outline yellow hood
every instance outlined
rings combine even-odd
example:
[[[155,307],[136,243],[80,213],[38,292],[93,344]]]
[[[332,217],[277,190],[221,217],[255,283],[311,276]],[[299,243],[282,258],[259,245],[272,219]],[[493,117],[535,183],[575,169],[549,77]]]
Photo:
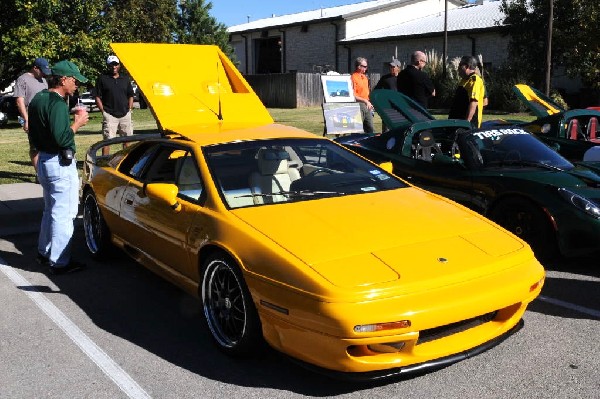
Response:
[[[503,256],[523,249],[525,244],[502,229],[476,214],[417,189],[404,189],[302,202],[239,209],[232,212],[237,216],[303,261],[333,284],[342,287],[365,286],[401,279],[406,286],[422,283],[426,279],[434,277],[455,281],[487,273],[487,265],[497,267],[497,263]],[[527,257],[533,257],[528,250]]]
[[[132,76],[145,97],[156,118],[161,129],[177,132],[179,127],[192,125],[197,126],[197,133],[227,130],[271,124],[273,120],[269,113],[253,90],[233,64],[217,46],[210,45],[159,44],[137,43],[112,43],[111,47]]]

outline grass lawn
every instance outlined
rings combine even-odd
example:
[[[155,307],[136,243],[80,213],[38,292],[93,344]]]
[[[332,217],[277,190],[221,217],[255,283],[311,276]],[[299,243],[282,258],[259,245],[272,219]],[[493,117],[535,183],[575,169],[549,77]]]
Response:
[[[35,182],[35,176],[28,154],[28,144],[27,135],[16,122],[12,121],[9,125],[4,128],[0,129],[0,184],[24,182]],[[321,107],[308,107],[310,108],[287,109],[268,109],[277,123],[294,126],[308,131],[318,135],[322,135],[324,126]],[[90,122],[76,134],[77,158],[80,165],[88,146],[102,139],[101,128],[102,116],[98,111],[90,113]],[[134,109],[133,114],[134,128],[136,133],[149,132],[157,132],[157,125],[152,115],[148,109]],[[484,120],[504,118],[509,119],[532,120],[531,116],[527,114],[519,114],[501,115],[500,114],[484,114]],[[375,120],[375,131],[381,131],[381,119],[376,115]],[[437,114],[437,118],[445,118],[445,114]]]

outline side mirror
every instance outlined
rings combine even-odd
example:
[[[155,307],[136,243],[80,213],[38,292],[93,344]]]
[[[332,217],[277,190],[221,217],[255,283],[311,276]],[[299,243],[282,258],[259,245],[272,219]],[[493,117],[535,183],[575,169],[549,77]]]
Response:
[[[382,169],[391,174],[393,174],[393,166],[392,162],[388,161],[386,162],[380,163],[379,166]]]
[[[550,145],[550,149],[551,148],[557,152],[561,151],[560,150],[560,144],[556,142]]]
[[[178,192],[178,188],[175,184],[165,183],[151,183],[146,186],[145,191],[147,195],[151,198],[155,199],[164,203],[168,206],[172,208],[175,212],[179,212],[181,209],[181,205],[178,200],[177,196]]]

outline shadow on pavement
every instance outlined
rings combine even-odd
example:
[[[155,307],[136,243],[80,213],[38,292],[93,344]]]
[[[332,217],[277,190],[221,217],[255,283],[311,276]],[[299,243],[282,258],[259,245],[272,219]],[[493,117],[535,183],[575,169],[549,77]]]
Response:
[[[67,295],[101,329],[130,342],[177,366],[206,378],[240,386],[259,387],[289,391],[308,396],[322,397],[354,392],[400,381],[409,377],[403,377],[370,383],[338,381],[303,368],[274,350],[266,347],[261,357],[245,359],[232,358],[220,352],[213,344],[201,312],[200,301],[160,278],[118,251],[110,262],[101,263],[88,256],[81,227],[76,229],[76,239],[74,245],[74,258],[88,264],[85,270],[72,274],[47,277],[58,287],[58,291],[47,286],[39,285],[18,288],[27,291],[44,292],[51,301],[54,294]],[[0,251],[0,256],[17,269],[32,272],[47,273],[35,260],[37,234],[30,234],[3,238],[14,243],[17,252]]]

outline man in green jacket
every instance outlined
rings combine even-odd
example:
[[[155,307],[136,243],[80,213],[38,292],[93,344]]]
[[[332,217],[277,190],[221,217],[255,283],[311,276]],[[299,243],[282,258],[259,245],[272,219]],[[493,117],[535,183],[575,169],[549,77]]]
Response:
[[[62,274],[82,269],[84,265],[71,259],[71,246],[74,229],[74,221],[78,211],[78,201],[79,181],[75,156],[76,149],[74,136],[80,127],[87,123],[89,116],[84,109],[77,110],[71,123],[67,99],[77,90],[77,82],[85,83],[89,80],[83,76],[76,65],[68,61],[60,61],[51,67],[52,74],[48,79],[48,88],[36,94],[29,105],[29,132],[32,145],[39,151],[38,168],[38,179],[43,188],[44,208],[38,242],[38,263],[49,267],[50,274]]]

